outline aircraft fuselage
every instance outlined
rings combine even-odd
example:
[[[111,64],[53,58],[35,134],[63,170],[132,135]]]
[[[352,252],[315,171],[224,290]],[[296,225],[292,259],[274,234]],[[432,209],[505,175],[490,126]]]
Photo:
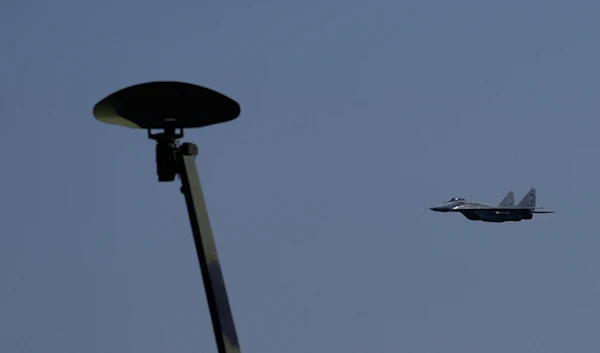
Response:
[[[513,192],[509,191],[502,201],[496,206],[485,203],[470,201],[463,198],[453,198],[439,205],[429,208],[433,211],[440,212],[459,212],[465,216],[468,220],[487,222],[493,222],[497,223],[510,221],[515,222],[532,219],[534,213],[555,213],[552,211],[546,211],[536,206],[536,188],[531,188],[530,190],[517,205],[515,205]]]
[[[511,221],[515,222],[523,220],[528,220],[533,218],[532,212],[528,210],[508,210],[504,211],[484,210],[462,210],[461,212],[464,216],[470,220],[480,221],[487,222],[497,222],[495,223]]]

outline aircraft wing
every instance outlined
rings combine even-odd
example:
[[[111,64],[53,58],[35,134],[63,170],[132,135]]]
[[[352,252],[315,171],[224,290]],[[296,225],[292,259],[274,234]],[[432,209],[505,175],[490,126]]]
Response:
[[[451,209],[455,210],[495,210],[500,208],[481,205],[470,205],[466,204],[468,205],[462,205],[456,206]]]
[[[481,205],[462,205],[452,208],[457,211],[464,210],[483,210],[499,212],[515,210],[529,210],[533,213],[556,213],[553,211],[540,211],[541,208],[534,208],[534,209],[526,207],[493,207]]]

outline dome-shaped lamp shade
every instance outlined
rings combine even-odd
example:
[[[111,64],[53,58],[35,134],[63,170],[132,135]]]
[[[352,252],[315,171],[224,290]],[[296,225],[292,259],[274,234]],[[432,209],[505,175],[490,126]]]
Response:
[[[93,113],[97,120],[105,123],[140,129],[163,129],[165,121],[174,121],[174,128],[197,128],[233,120],[240,115],[240,106],[237,102],[222,94],[207,88],[187,83],[168,82],[150,82],[132,86],[113,93],[95,105]]]

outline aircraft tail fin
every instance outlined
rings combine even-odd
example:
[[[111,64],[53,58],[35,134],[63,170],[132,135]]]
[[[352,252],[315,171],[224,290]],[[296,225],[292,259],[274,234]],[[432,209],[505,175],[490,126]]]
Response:
[[[536,190],[535,188],[531,188],[529,192],[525,195],[521,201],[519,202],[518,207],[535,208],[536,206]]]
[[[508,192],[508,193],[498,206],[501,207],[509,207],[514,206],[514,193],[511,191]]]

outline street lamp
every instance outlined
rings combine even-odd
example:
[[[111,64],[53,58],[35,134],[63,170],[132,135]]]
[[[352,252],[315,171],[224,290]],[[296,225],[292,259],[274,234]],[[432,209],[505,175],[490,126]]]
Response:
[[[180,82],[150,82],[125,88],[110,95],[95,105],[93,112],[96,119],[102,122],[137,129],[147,129],[149,138],[157,141],[156,150],[157,173],[159,182],[167,182],[174,181],[176,176],[180,175],[188,211],[203,279],[216,340],[218,353],[240,353],[240,348],[213,236],[197,170],[194,159],[198,151],[197,145],[190,143],[179,144],[177,140],[183,136],[183,129],[197,128],[229,121],[239,117],[240,107],[237,102],[219,93],[204,87]],[[160,133],[151,133],[156,129],[163,129]]]

